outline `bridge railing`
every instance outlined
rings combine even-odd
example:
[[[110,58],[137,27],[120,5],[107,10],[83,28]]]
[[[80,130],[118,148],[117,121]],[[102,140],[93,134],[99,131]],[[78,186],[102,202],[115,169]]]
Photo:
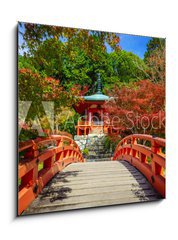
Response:
[[[43,188],[52,177],[58,172],[65,168],[68,164],[76,162],[84,162],[81,151],[75,141],[67,136],[54,135],[45,139],[38,139],[25,142],[19,144],[19,153],[18,176],[19,187],[18,196],[18,214],[20,215],[30,204],[37,196],[41,192]]]
[[[148,135],[136,134],[128,136],[121,140],[117,146],[114,155],[113,160],[127,160],[131,164],[137,168],[148,180],[159,193],[165,198],[165,181],[166,175],[165,177],[166,172],[165,155],[165,139],[159,138]]]

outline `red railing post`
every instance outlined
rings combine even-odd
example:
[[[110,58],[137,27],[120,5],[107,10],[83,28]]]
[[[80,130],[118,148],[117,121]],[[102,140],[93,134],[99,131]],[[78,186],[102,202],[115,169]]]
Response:
[[[160,148],[159,144],[157,144],[155,140],[154,141],[154,137],[151,142],[151,149],[152,153],[151,157],[152,159],[151,164],[153,176],[154,178],[157,174],[158,176],[161,172],[161,166],[160,166],[157,164],[156,163],[154,160],[153,154],[157,154],[159,151],[159,146]]]

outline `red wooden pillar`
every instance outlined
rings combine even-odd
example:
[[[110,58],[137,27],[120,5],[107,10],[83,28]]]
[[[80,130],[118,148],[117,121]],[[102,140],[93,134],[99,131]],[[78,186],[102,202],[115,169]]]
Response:
[[[77,135],[80,135],[79,126],[77,126]]]
[[[161,170],[161,166],[160,166],[154,161],[153,154],[157,154],[159,150],[159,146],[154,140],[154,138],[151,143],[152,158],[151,164],[153,175],[154,176],[159,174],[160,176]]]

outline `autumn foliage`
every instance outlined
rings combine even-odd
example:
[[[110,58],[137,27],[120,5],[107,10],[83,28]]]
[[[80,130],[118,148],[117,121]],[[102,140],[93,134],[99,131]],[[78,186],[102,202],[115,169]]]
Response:
[[[116,87],[109,93],[113,98],[106,104],[110,117],[110,121],[115,127],[115,128],[120,130],[121,135],[125,135],[133,133],[144,133],[153,134],[161,136],[164,135],[165,129],[165,83],[158,83],[156,84],[148,80],[143,80],[136,83],[129,87],[124,87],[120,89]]]
[[[45,114],[42,104],[43,101],[52,101],[54,104],[54,121],[60,130],[67,131],[75,135],[75,126],[78,116],[72,107],[82,100],[81,96],[94,94],[97,90],[97,74],[100,73],[102,84],[102,92],[112,98],[106,105],[109,116],[109,120],[115,128],[115,135],[110,137],[112,141],[116,143],[123,136],[134,133],[145,133],[162,136],[164,137],[165,133],[165,39],[152,38],[147,45],[147,50],[143,59],[132,53],[120,49],[120,34],[80,29],[25,23],[19,25],[19,33],[22,28],[23,44],[18,48],[23,50],[23,54],[19,55],[18,62],[19,71],[18,76],[18,91],[19,101],[30,101],[32,103],[27,116],[27,122],[33,120],[36,116],[41,120]],[[71,125],[64,125],[69,116],[71,120]],[[43,119],[44,124],[47,129],[49,124],[46,119]],[[23,125],[23,130],[28,130],[29,125]],[[71,113],[66,115],[62,113]]]
[[[43,76],[41,74],[33,72],[32,70],[28,69],[19,69],[19,79],[18,83],[19,87],[19,100],[24,101],[36,101],[34,102],[43,101],[54,101],[58,106],[69,105],[69,106],[73,103],[74,99],[73,100],[74,96],[80,95],[80,90],[77,86],[70,89],[70,92],[66,91],[62,85],[61,86],[60,80],[51,77]]]

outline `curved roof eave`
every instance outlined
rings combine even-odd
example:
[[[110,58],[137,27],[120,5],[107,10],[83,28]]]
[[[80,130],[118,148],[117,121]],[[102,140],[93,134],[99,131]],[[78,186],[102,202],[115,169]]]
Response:
[[[98,93],[98,95],[96,92],[96,94],[89,96],[84,96],[84,99],[88,101],[104,101],[109,100],[109,96],[107,96],[103,94]]]

